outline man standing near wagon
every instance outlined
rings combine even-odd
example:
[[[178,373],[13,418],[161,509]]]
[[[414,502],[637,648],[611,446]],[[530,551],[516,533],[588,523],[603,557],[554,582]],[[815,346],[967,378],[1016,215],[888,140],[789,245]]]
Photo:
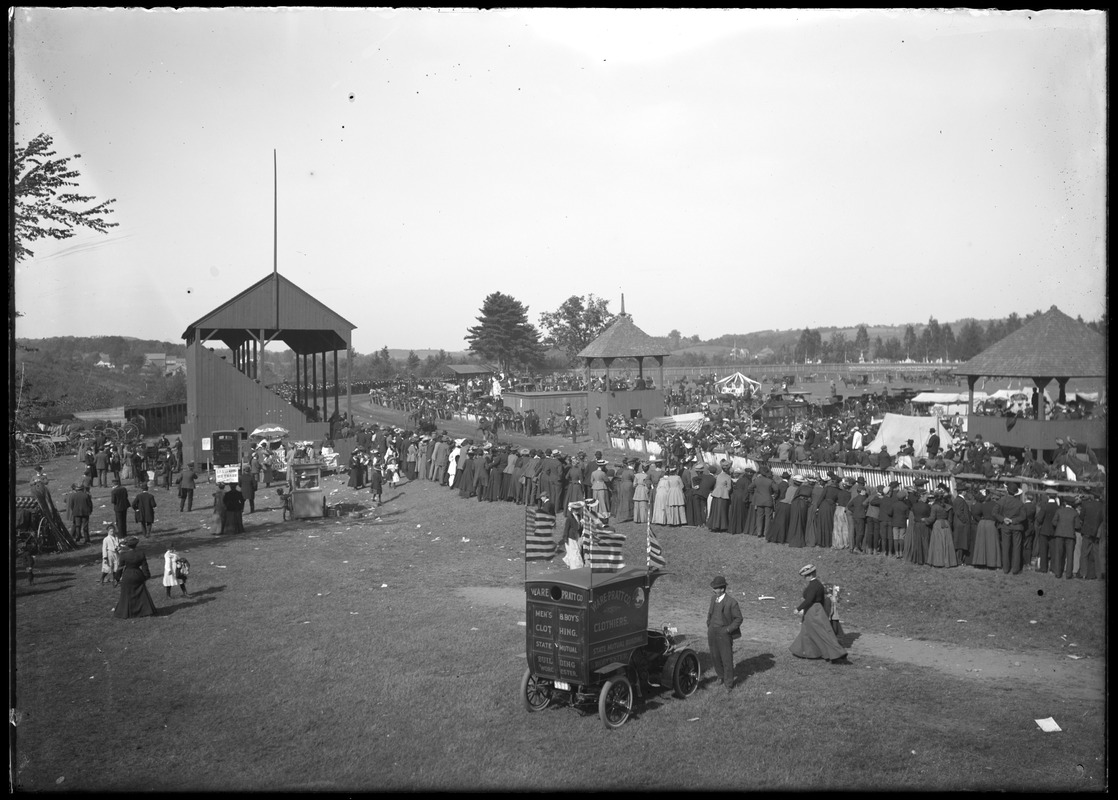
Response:
[[[127,512],[131,509],[131,505],[127,490],[121,483],[120,479],[115,479],[113,488],[110,497],[111,504],[114,510],[117,533],[122,539],[127,535]]]
[[[727,583],[725,578],[720,575],[712,579],[711,586],[713,593],[708,611],[707,622],[708,645],[716,675],[728,693],[732,690],[734,683],[733,641],[741,637],[740,627],[743,619],[738,602],[727,593]]]

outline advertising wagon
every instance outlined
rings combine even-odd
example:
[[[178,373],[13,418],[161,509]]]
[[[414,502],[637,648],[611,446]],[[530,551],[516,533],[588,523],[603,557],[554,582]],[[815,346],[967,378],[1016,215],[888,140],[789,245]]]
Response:
[[[521,699],[528,712],[540,711],[559,701],[583,710],[596,708],[606,728],[618,728],[630,718],[635,697],[639,698],[654,690],[670,688],[679,699],[689,697],[697,691],[700,675],[699,657],[692,649],[678,646],[669,628],[648,629],[649,594],[658,573],[631,566],[614,573],[595,572],[586,567],[525,581],[528,666],[521,683]]]

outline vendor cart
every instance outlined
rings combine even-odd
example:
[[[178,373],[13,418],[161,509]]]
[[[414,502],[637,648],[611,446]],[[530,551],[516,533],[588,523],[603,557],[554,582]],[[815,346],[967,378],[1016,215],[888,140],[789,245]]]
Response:
[[[291,515],[298,519],[325,517],[327,507],[322,482],[322,463],[316,460],[294,461],[288,466],[288,482],[291,500]]]
[[[670,688],[676,697],[685,698],[696,693],[701,673],[698,655],[691,649],[678,646],[670,628],[648,629],[648,600],[653,581],[660,574],[631,566],[614,573],[600,573],[585,567],[526,581],[527,667],[521,682],[521,699],[528,712],[540,711],[560,701],[590,713],[595,707],[606,728],[615,729],[626,723],[632,713],[634,697],[643,697],[655,689]]]

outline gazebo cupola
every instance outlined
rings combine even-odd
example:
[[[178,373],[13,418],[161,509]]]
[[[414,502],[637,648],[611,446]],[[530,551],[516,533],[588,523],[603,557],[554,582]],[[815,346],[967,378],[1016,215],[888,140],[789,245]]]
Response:
[[[664,347],[634,324],[631,315],[626,314],[622,295],[621,311],[599,336],[578,354],[577,358],[584,360],[588,390],[587,397],[590,431],[596,441],[609,442],[607,419],[610,414],[621,414],[629,418],[640,416],[646,419],[664,415],[664,360],[669,354]],[[638,370],[638,380],[635,387],[617,388],[610,377],[611,366],[619,359],[636,360]],[[643,366],[646,359],[653,359],[659,366],[658,384],[652,388],[644,374]],[[600,360],[605,367],[605,380],[602,388],[592,388],[591,371],[595,360]]]

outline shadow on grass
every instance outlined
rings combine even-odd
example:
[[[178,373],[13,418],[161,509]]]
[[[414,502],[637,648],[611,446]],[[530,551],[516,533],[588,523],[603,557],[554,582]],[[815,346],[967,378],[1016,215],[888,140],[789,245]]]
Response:
[[[163,598],[165,600],[180,600],[173,605],[160,607],[159,612],[162,617],[218,600],[214,595],[226,589],[225,585],[220,585],[193,592],[186,598],[181,597]]]
[[[17,589],[16,597],[27,597],[52,593],[65,590],[70,588],[69,583],[65,585],[52,588],[43,589],[33,588],[31,587],[39,587],[38,581],[26,590],[21,591]]]
[[[840,642],[844,648],[850,648],[853,644],[856,641],[860,638],[862,634],[858,632],[844,632],[843,636],[838,637]]]

